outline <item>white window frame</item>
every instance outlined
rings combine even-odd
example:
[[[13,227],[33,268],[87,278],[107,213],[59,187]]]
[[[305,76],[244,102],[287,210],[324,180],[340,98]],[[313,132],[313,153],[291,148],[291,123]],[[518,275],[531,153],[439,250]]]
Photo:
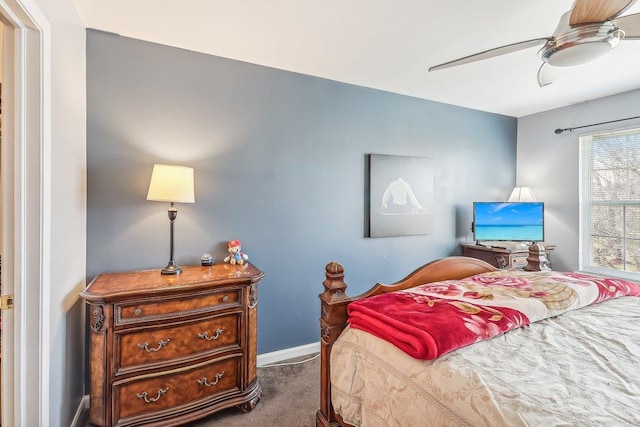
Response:
[[[585,272],[638,281],[640,280],[640,272],[630,272],[604,267],[592,265],[593,255],[593,249],[591,237],[591,218],[593,204],[623,206],[640,206],[640,200],[592,201],[591,196],[591,174],[592,170],[591,165],[593,149],[592,141],[594,137],[611,136],[630,134],[640,135],[640,127],[632,127],[634,128],[619,129],[591,134],[581,135],[579,139],[579,213],[580,217],[579,226],[579,269]],[[622,239],[627,240],[624,230]],[[624,260],[626,254],[622,253]],[[627,229],[623,224],[623,230]]]

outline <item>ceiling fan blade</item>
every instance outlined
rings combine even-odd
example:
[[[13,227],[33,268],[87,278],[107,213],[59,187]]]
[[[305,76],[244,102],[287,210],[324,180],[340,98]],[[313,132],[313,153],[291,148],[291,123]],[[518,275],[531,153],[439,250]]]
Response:
[[[455,66],[461,65],[486,59],[514,52],[545,43],[553,39],[552,37],[546,37],[519,42],[495,48],[471,55],[431,67],[427,71],[434,71]]]
[[[619,15],[638,0],[576,0],[572,8],[569,22],[571,26],[589,23],[600,23],[608,20],[614,18]]]
[[[616,19],[613,21],[614,25],[615,25],[624,31],[625,35],[624,39],[640,39],[640,12],[635,14],[627,15]]]

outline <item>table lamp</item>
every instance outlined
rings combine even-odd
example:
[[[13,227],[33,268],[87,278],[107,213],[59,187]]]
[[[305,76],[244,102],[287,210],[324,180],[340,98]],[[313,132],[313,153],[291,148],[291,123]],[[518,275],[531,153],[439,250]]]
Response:
[[[194,172],[193,168],[182,166],[173,165],[155,164],[153,169],[147,196],[147,200],[170,202],[170,206],[168,210],[168,215],[170,222],[170,258],[168,264],[160,273],[164,275],[176,275],[181,273],[182,268],[174,262],[174,222],[177,216],[178,210],[173,203],[195,203],[194,190]]]
[[[515,187],[512,192],[507,202],[535,202],[537,201],[530,187]]]

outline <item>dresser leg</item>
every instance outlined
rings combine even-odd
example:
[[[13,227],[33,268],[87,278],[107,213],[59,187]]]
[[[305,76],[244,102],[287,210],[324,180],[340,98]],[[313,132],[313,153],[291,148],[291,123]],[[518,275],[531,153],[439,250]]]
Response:
[[[251,412],[255,407],[261,399],[262,395],[262,390],[261,385],[259,381],[257,381],[256,386],[250,396],[250,399],[246,402],[237,406],[244,412]]]

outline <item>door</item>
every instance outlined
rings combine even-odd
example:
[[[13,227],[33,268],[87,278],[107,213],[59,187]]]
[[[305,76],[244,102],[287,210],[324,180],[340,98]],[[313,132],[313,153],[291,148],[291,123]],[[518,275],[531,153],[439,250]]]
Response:
[[[48,291],[43,291],[43,282],[50,277],[46,260],[50,259],[50,217],[49,213],[50,190],[40,179],[48,167],[47,158],[50,136],[50,118],[49,95],[51,83],[48,72],[50,65],[50,27],[33,0],[1,0],[0,5],[0,21],[4,25],[2,47],[2,126],[0,142],[0,217],[2,258],[1,277],[3,295],[14,295],[14,309],[2,311],[2,330],[0,341],[2,346],[1,375],[1,423],[5,426],[44,426],[48,424],[49,404],[49,363],[42,355],[50,353],[49,338],[43,320],[49,316]]]

